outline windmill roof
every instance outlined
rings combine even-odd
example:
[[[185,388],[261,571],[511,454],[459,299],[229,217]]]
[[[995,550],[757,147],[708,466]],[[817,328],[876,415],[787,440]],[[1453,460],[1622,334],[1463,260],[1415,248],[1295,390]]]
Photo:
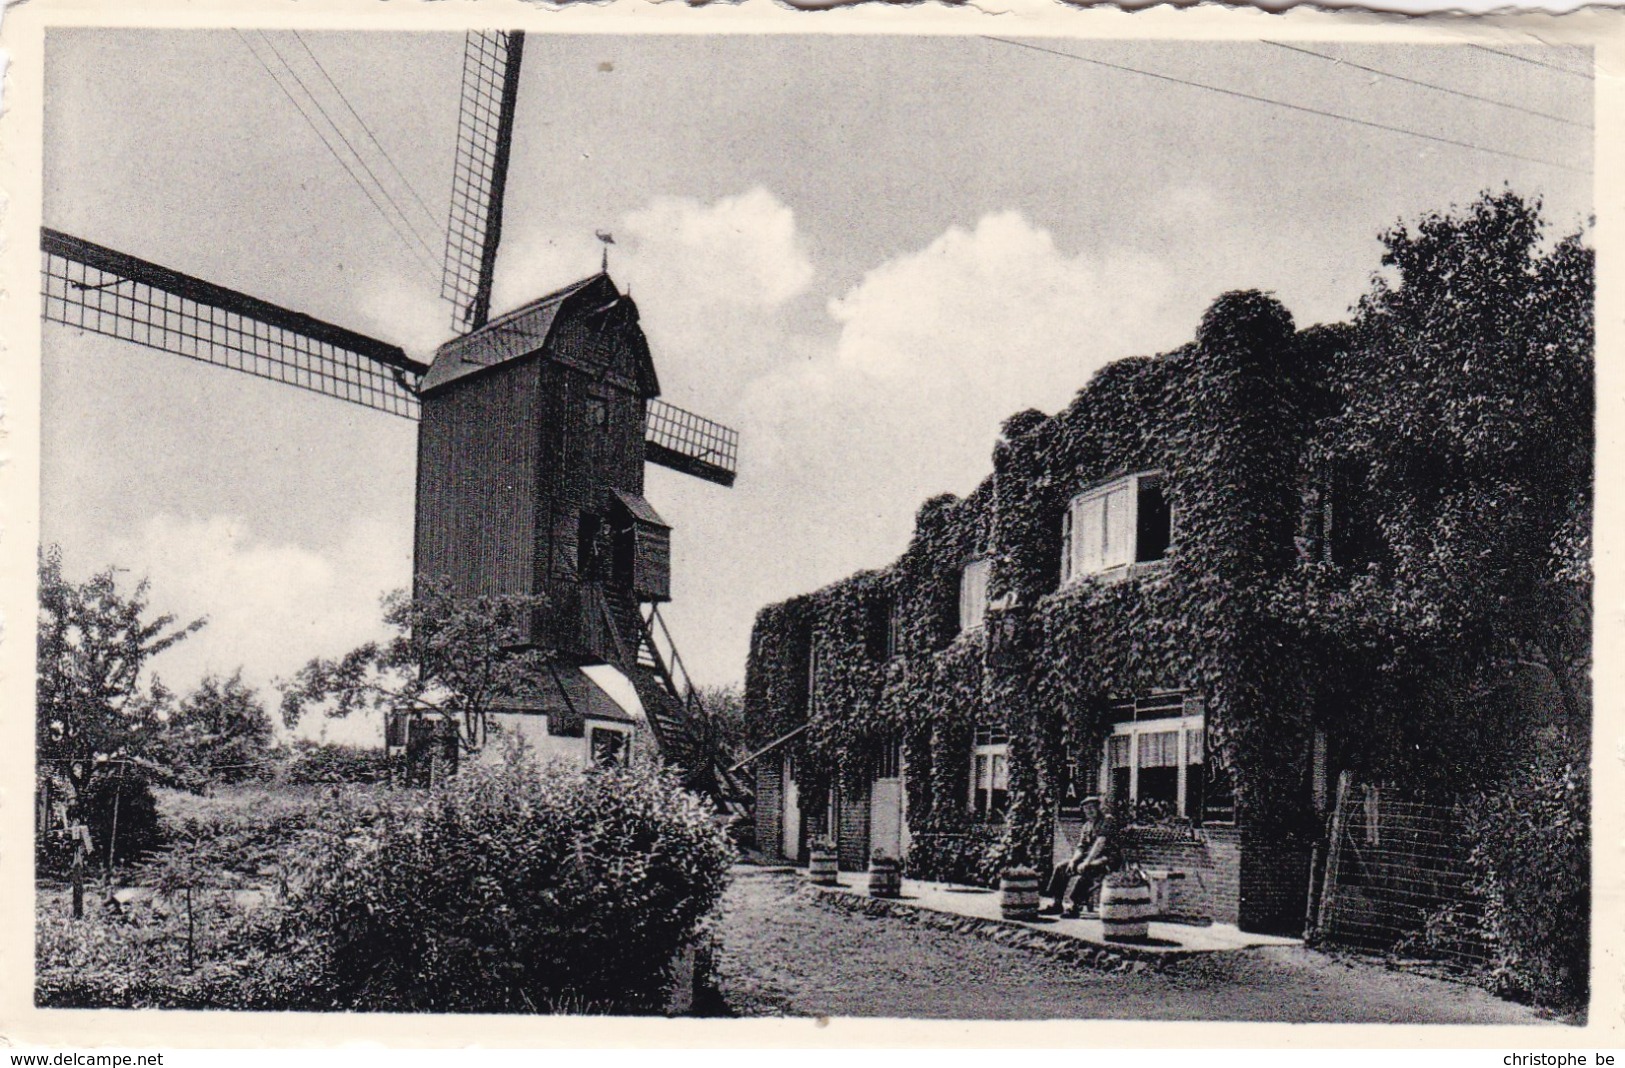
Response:
[[[606,273],[601,272],[538,298],[440,346],[420,388],[423,392],[431,392],[451,382],[486,369],[532,354],[543,348],[564,305],[573,297],[602,283],[619,298],[619,291]]]
[[[613,488],[612,492],[626,510],[638,521],[670,529],[670,525],[666,523],[656,510],[641,496]]]

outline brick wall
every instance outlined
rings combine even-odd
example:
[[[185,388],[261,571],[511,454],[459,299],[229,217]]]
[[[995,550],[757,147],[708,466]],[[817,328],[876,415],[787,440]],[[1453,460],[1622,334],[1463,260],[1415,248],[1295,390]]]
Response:
[[[867,870],[869,849],[869,790],[867,784],[856,790],[843,788],[839,791],[838,856],[840,869],[848,871],[862,871]]]
[[[1240,876],[1243,848],[1243,834],[1237,827],[1204,827],[1201,832],[1206,842],[1213,869],[1211,884],[1211,915],[1214,922],[1239,925],[1241,916],[1241,897]]]
[[[755,832],[757,849],[768,857],[781,858],[783,845],[783,762],[779,755],[772,753],[758,759],[754,766],[755,776]]]
[[[1131,830],[1124,832],[1121,844],[1124,864],[1136,864],[1145,869],[1183,872],[1184,878],[1174,882],[1169,912],[1170,918],[1193,922],[1237,923],[1240,915],[1240,834],[1235,828],[1213,827],[1199,830],[1195,839],[1172,831],[1150,830]]]

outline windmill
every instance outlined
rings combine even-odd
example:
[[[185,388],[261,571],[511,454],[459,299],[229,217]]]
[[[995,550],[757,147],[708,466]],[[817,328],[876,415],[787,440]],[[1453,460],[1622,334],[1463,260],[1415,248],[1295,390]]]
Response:
[[[602,271],[492,319],[490,309],[524,43],[521,32],[470,32],[465,43],[457,146],[441,293],[452,305],[452,336],[427,365],[411,358],[402,348],[55,230],[42,230],[42,318],[319,393],[419,423],[413,580],[441,579],[458,595],[544,594],[551,610],[533,623],[532,641],[558,653],[548,687],[511,713],[546,716],[548,733],[581,734],[595,689],[581,669],[610,664],[631,682],[660,752],[684,772],[687,784],[725,802],[740,800],[740,787],[707,739],[706,714],[658,607],[670,598],[670,528],[643,496],[645,464],[656,464],[726,487],[735,481],[737,432],[665,402],[635,303]],[[433,725],[391,720],[392,736]]]

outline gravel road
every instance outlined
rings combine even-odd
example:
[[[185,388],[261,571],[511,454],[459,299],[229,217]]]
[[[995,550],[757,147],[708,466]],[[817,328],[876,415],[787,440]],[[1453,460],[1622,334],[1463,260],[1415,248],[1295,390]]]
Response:
[[[793,874],[741,867],[724,901],[717,968],[719,992],[735,1015],[855,1016],[968,1019],[1130,1019],[1517,1024],[1548,1023],[1533,1009],[1503,1001],[1475,987],[1391,970],[1371,961],[1340,959],[1299,947],[1275,947],[1193,957],[1156,972],[1102,973],[968,935],[925,929],[893,917],[857,915],[820,906]]]

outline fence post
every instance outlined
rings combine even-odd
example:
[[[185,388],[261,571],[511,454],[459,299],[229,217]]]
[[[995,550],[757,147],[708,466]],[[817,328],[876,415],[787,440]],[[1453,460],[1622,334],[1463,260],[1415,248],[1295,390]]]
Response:
[[[1351,774],[1345,769],[1339,773],[1329,837],[1329,842],[1317,912],[1310,933],[1317,938],[1322,934],[1335,907],[1337,882],[1341,861],[1342,842],[1344,836],[1347,798],[1351,787]]]
[[[72,915],[74,919],[82,919],[84,915],[85,870],[87,853],[91,847],[88,827],[82,824],[74,824],[71,829],[74,845],[71,867],[72,901]]]
[[[118,828],[119,814],[122,792],[122,777],[115,778],[115,794],[108,848],[108,872],[107,876],[110,886],[116,857],[116,837]]]

